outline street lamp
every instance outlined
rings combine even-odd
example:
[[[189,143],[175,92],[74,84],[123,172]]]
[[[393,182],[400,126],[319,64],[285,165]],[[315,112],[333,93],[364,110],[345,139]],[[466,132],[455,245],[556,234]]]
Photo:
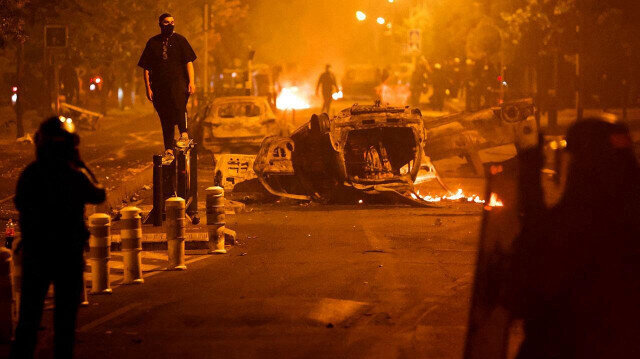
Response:
[[[376,21],[377,21],[378,24],[383,25],[385,24],[386,20],[382,17],[378,17]]]
[[[357,11],[356,13],[356,17],[358,21],[364,21],[366,18],[367,17],[365,13],[361,11]]]

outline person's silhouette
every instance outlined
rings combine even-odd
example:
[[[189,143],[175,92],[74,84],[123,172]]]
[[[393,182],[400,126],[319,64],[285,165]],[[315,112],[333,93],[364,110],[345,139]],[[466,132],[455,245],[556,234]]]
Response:
[[[32,358],[37,344],[37,331],[41,322],[44,300],[49,287],[52,282],[55,290],[54,330],[55,334],[55,358],[72,358],[77,313],[82,294],[84,265],[83,252],[89,235],[84,218],[84,208],[87,203],[98,204],[105,200],[105,190],[97,182],[94,176],[80,158],[78,148],[79,138],[70,119],[62,117],[53,117],[43,121],[35,135],[36,149],[36,160],[25,168],[18,181],[15,199],[15,205],[20,214],[20,228],[22,233],[21,248],[23,258],[20,309],[15,339],[11,349],[11,358]]]
[[[512,264],[512,288],[509,303],[513,316],[524,320],[525,336],[517,358],[605,358],[640,357],[640,233],[640,170],[634,154],[628,129],[623,125],[609,123],[599,119],[588,119],[576,123],[568,131],[566,139],[570,160],[565,190],[558,204],[549,210],[544,205],[540,183],[541,152],[532,151],[521,154],[520,181],[522,192],[523,230],[514,243],[514,254]]]

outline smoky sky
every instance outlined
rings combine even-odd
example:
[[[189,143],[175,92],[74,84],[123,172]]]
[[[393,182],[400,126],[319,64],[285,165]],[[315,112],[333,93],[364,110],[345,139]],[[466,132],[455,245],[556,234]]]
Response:
[[[314,1],[302,0],[256,0],[251,3],[249,13],[250,37],[253,47],[257,50],[256,57],[257,62],[297,66],[300,72],[316,73],[322,71],[325,63],[331,63],[338,74],[347,65],[357,62],[363,62],[373,47],[370,31],[373,25],[356,22],[355,11],[369,7],[370,0],[341,1],[337,0]]]

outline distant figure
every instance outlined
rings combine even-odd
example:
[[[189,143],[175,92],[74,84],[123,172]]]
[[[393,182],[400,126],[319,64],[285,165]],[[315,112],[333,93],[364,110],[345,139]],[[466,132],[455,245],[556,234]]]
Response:
[[[159,116],[162,126],[165,152],[163,158],[164,163],[171,163],[174,158],[173,150],[175,125],[177,125],[181,135],[176,145],[185,147],[188,142],[186,106],[190,95],[196,92],[193,62],[197,58],[187,39],[174,31],[175,20],[170,14],[165,13],[159,17],[159,24],[161,33],[149,39],[138,63],[144,70],[143,75],[146,87],[147,97],[152,102]]]
[[[321,74],[317,83],[316,90],[315,92],[317,97],[320,86],[322,89],[323,102],[322,111],[324,113],[330,114],[330,107],[333,99],[332,97],[333,93],[338,91],[338,88],[335,76],[331,71],[331,65],[327,64],[325,67],[325,71]]]
[[[422,94],[426,89],[428,74],[428,68],[426,60],[422,59],[417,62],[413,73],[410,82],[410,105],[414,107],[420,107],[420,99]]]
[[[22,235],[21,248],[23,259],[20,308],[15,340],[11,349],[11,358],[33,358],[37,340],[37,334],[41,321],[44,301],[49,287],[52,282],[55,290],[54,332],[55,358],[72,358],[77,314],[83,289],[83,276],[84,266],[83,251],[89,235],[84,218],[85,203],[98,204],[105,200],[105,191],[81,159],[78,151],[79,137],[74,130],[72,122],[56,116],[43,121],[35,135],[36,151],[36,160],[26,167],[19,178],[14,201],[20,216],[19,222]]]
[[[62,66],[60,70],[60,82],[62,83],[63,87],[62,93],[65,97],[66,103],[73,104],[77,102],[79,94],[79,81],[78,76],[76,70],[71,61],[71,59],[67,59],[67,60]]]
[[[622,125],[608,123],[598,119],[587,119],[574,124],[568,131],[566,141],[570,159],[566,187],[563,196],[557,205],[549,209],[544,204],[540,179],[543,155],[538,151],[527,151],[521,155],[520,182],[522,193],[523,230],[514,243],[514,254],[512,267],[513,283],[508,305],[514,316],[524,320],[525,337],[519,351],[518,359],[573,358],[640,358],[640,170],[634,154],[628,129]]]
[[[444,105],[446,94],[447,87],[448,83],[445,71],[442,69],[442,65],[440,63],[436,63],[433,68],[432,77],[431,77],[433,88],[433,93],[430,99],[430,104],[434,111],[441,111],[444,109]]]

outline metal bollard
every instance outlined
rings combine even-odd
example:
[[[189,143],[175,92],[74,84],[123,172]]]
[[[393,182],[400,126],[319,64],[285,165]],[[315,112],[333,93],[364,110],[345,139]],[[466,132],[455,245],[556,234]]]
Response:
[[[81,306],[88,306],[89,304],[88,294],[86,284],[86,273],[83,272],[82,279],[83,290],[81,302]]]
[[[15,239],[12,245],[12,255],[13,301],[14,306],[13,311],[14,331],[17,324],[20,302],[21,297],[22,273],[23,273],[22,266],[22,251],[21,236],[19,233],[15,238]]]
[[[209,253],[219,254],[223,254],[227,253],[225,246],[225,236],[224,232],[225,228],[225,211],[224,190],[222,187],[214,186],[206,189],[206,213],[208,230],[209,248]]]
[[[165,229],[168,247],[168,258],[169,264],[168,269],[173,270],[185,270],[186,266],[184,262],[185,258],[185,227],[186,219],[185,212],[186,208],[184,199],[177,197],[173,197],[165,200],[165,208],[166,214]]]
[[[141,209],[134,207],[125,207],[120,212],[122,215],[121,219],[123,226],[121,230],[121,240],[124,265],[124,284],[138,284],[143,283],[140,252],[142,251],[142,246]]]
[[[13,289],[11,269],[11,251],[3,246],[0,249],[0,343],[7,343],[12,339],[13,329]]]
[[[91,294],[109,294],[113,291],[110,287],[109,273],[110,267],[109,263],[110,255],[110,232],[111,220],[109,215],[102,213],[97,213],[89,216],[89,228],[91,235],[89,241],[90,250],[89,255],[89,262],[91,266],[92,287]]]

